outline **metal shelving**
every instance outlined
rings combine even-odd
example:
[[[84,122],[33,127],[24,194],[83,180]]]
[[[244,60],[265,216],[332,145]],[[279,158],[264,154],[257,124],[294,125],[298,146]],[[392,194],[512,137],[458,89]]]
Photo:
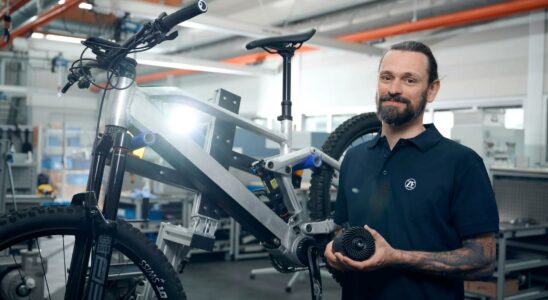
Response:
[[[548,223],[543,224],[526,226],[522,225],[501,224],[500,231],[497,240],[498,249],[497,268],[493,275],[497,279],[496,296],[494,297],[469,291],[465,292],[467,296],[481,299],[512,300],[517,300],[548,299],[548,290],[543,287],[532,287],[518,291],[519,292],[505,295],[504,290],[506,283],[506,277],[509,273],[521,271],[527,271],[548,266],[548,246],[519,240],[521,238],[548,236]],[[509,258],[509,247],[515,250],[525,253],[532,251],[536,252],[535,256],[514,258]]]

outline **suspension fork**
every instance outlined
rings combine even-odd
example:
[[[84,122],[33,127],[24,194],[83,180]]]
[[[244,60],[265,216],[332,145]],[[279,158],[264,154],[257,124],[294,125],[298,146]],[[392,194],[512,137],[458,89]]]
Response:
[[[65,300],[72,299],[83,299],[83,294],[85,286],[85,282],[89,259],[91,251],[92,241],[92,236],[84,235],[76,237],[74,245],[69,274],[66,287]],[[112,148],[113,144],[112,137],[108,133],[96,138],[93,148],[91,166],[88,176],[86,194],[92,198],[90,202],[89,198],[84,205],[97,204],[97,199],[100,192],[101,184],[107,156]]]
[[[102,213],[106,222],[102,222],[102,218],[95,217],[95,220],[99,222],[100,228],[100,232],[94,241],[95,246],[92,250],[91,255],[91,268],[89,278],[90,278],[86,293],[88,300],[103,299],[106,290],[105,285],[107,281],[112,253],[112,248],[113,240],[111,232],[115,229],[115,223],[125,170],[126,159],[128,154],[129,142],[129,138],[126,128],[117,126],[109,125],[105,133],[113,137],[113,144],[110,165],[110,169],[104,201]]]

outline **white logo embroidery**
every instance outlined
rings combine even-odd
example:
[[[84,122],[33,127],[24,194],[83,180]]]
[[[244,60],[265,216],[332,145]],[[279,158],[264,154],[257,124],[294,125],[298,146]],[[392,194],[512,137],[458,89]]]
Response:
[[[408,178],[410,179],[407,179],[404,185],[407,190],[414,190],[416,186],[416,180],[412,178]]]

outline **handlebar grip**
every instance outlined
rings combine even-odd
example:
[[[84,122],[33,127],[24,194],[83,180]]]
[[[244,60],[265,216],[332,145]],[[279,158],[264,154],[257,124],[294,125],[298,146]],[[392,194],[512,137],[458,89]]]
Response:
[[[182,22],[190,19],[198,15],[206,12],[208,7],[206,2],[203,0],[199,0],[194,3],[179,10],[165,17],[160,20],[160,25],[163,31],[167,32],[173,28],[176,25]]]

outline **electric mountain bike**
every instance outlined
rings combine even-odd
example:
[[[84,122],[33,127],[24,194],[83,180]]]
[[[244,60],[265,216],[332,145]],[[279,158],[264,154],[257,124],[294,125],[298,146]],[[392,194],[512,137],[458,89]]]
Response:
[[[178,32],[170,32],[174,26],[206,11],[208,5],[201,0],[170,15],[162,14],[155,20],[144,25],[139,32],[121,44],[98,38],[89,38],[82,42],[95,55],[93,59],[82,57],[72,64],[64,92],[74,83],[84,89],[94,85],[104,90],[100,108],[105,100],[104,129],[96,135],[86,191],[74,196],[70,206],[39,207],[15,211],[0,217],[0,247],[14,266],[22,265],[19,254],[34,253],[34,272],[25,272],[25,268],[15,267],[7,270],[1,285],[0,299],[44,299],[35,289],[37,274],[45,275],[46,296],[50,299],[187,299],[175,268],[181,270],[187,261],[190,248],[212,250],[220,216],[231,216],[258,239],[269,253],[274,267],[283,273],[309,269],[312,299],[320,299],[322,290],[319,266],[324,247],[330,239],[336,225],[329,218],[331,210],[330,190],[340,166],[339,161],[347,149],[377,133],[381,124],[372,113],[355,116],[344,123],[331,134],[321,150],[311,147],[299,150],[292,149],[292,124],[290,90],[290,62],[296,50],[314,35],[315,31],[258,40],[248,44],[247,49],[260,48],[281,55],[284,61],[282,114],[278,118],[281,122],[282,133],[273,132],[238,115],[239,97],[224,90],[218,92],[213,103],[192,98],[176,88],[139,88],[134,83],[136,63],[128,54],[147,50],[164,41],[174,39]],[[133,226],[117,216],[123,178],[126,171],[167,184],[196,192],[189,228],[163,222],[156,246]],[[184,103],[214,117],[214,121],[207,131],[205,145],[201,146],[190,138],[172,134],[168,125],[152,117],[162,114],[155,101]],[[258,160],[232,150],[235,127],[256,133],[280,144],[281,154]],[[264,183],[264,194],[269,199],[266,204],[230,173],[228,168],[236,168],[257,176]],[[313,168],[307,213],[296,195],[298,175],[295,170]],[[56,237],[63,255],[59,262],[47,261],[42,247],[50,235]],[[166,162],[167,166],[150,162],[131,155],[132,150],[144,146],[151,148]],[[60,270],[64,276],[59,288],[53,288],[46,274]],[[97,69],[106,71],[106,84],[99,84],[92,74]],[[28,249],[19,249],[22,242]]]

